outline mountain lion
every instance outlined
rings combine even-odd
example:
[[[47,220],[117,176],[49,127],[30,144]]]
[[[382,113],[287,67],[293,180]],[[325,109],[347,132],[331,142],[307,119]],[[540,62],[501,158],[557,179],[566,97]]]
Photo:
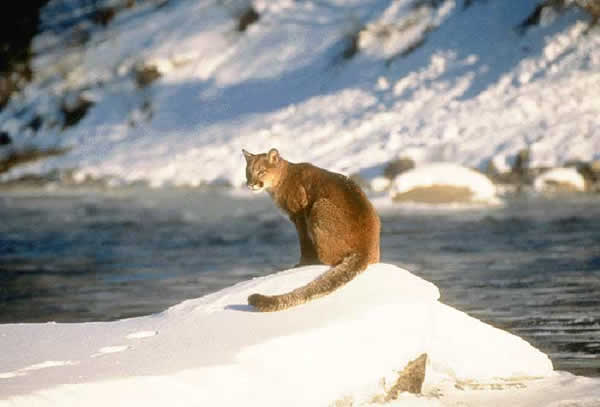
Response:
[[[300,260],[297,266],[316,264],[324,264],[333,266],[310,283],[285,294],[270,296],[254,294],[248,298],[248,303],[261,311],[277,311],[300,304],[329,293],[350,281],[370,264],[378,262],[380,257],[380,220],[374,208],[358,185],[346,176],[322,169],[308,163],[291,163],[282,158],[276,149],[271,149],[268,153],[254,154],[242,150],[247,162],[246,173],[248,187],[254,191],[266,190],[270,194],[276,205],[284,211],[296,228],[300,245]]]

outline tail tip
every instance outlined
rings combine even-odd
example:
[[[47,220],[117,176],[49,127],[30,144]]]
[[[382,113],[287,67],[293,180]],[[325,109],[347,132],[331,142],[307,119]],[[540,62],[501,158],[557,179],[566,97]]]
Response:
[[[255,293],[248,297],[248,304],[255,308],[259,311],[264,312],[272,311],[276,310],[276,303],[272,297],[267,296]]]

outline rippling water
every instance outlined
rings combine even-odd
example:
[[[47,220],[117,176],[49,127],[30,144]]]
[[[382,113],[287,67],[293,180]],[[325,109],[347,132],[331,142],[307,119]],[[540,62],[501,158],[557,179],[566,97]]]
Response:
[[[263,275],[288,267],[297,261],[298,253],[295,230],[277,211],[266,197],[232,196],[222,191],[128,189],[107,191],[66,190],[50,192],[38,190],[0,191],[0,322],[78,321],[109,320],[158,312],[184,299],[197,297],[252,277]],[[402,266],[438,285],[444,302],[502,329],[506,329],[526,339],[551,356],[557,369],[588,375],[600,375],[600,212],[598,197],[559,199],[523,198],[509,201],[504,207],[455,210],[430,210],[403,207],[382,209],[382,260]]]

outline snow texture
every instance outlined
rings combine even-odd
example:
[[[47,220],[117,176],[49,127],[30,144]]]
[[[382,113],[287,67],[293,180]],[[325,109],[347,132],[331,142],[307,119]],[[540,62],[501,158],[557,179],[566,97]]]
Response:
[[[518,337],[485,324],[438,301],[439,291],[434,285],[392,265],[376,264],[336,292],[298,307],[275,313],[258,313],[245,303],[247,296],[255,291],[268,294],[286,291],[310,281],[325,270],[325,266],[303,267],[244,282],[202,298],[184,301],[160,314],[111,322],[68,324],[0,324],[1,365],[4,370],[0,375],[0,406],[81,406],[132,405],[161,406],[174,403],[179,406],[325,406],[350,400],[357,406],[370,405],[374,398],[389,389],[407,362],[425,351],[429,356],[423,397],[403,395],[389,406],[426,405],[509,405],[536,406],[570,401],[576,406],[600,401],[599,380],[578,377],[553,371],[549,358]]]
[[[452,162],[472,168],[486,168],[491,159],[498,169],[508,169],[517,152],[528,147],[534,167],[555,167],[569,160],[600,159],[600,37],[596,28],[588,32],[584,14],[574,9],[562,15],[545,16],[541,24],[524,32],[514,29],[536,8],[538,1],[475,1],[468,8],[453,0],[425,2],[410,0],[324,1],[256,0],[252,4],[261,18],[241,33],[236,30],[238,12],[252,3],[246,1],[170,1],[158,9],[152,1],[120,12],[105,29],[82,26],[77,31],[90,37],[81,45],[62,46],[64,38],[48,30],[34,39],[34,81],[0,113],[0,130],[7,130],[14,142],[10,149],[70,147],[68,154],[15,168],[2,179],[14,178],[27,173],[47,173],[54,169],[71,170],[75,182],[108,177],[111,186],[140,180],[155,185],[200,185],[206,183],[242,186],[245,168],[241,148],[260,153],[274,146],[291,161],[307,161],[337,172],[380,175],[384,164],[395,158],[409,156],[419,163]],[[80,122],[63,130],[60,105],[81,98],[94,103]],[[143,87],[136,85],[135,72],[138,66],[153,66],[162,76]],[[37,115],[44,120],[37,132],[28,125]]]

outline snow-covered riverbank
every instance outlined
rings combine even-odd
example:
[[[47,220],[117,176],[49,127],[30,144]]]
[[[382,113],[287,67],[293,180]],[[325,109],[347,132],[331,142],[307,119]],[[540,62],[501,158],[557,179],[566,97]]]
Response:
[[[485,170],[491,161],[496,169],[506,172],[519,152],[527,148],[533,167],[557,167],[571,160],[591,161],[600,157],[599,99],[600,77],[600,38],[597,27],[588,33],[585,13],[575,9],[558,16],[546,9],[539,24],[522,31],[517,28],[537,6],[537,2],[475,1],[468,7],[457,1],[430,2],[371,0],[366,2],[224,1],[149,1],[118,13],[104,28],[84,23],[61,37],[46,31],[34,40],[34,81],[0,113],[0,128],[11,142],[1,152],[29,149],[71,149],[63,155],[14,168],[1,179],[13,179],[27,173],[45,174],[55,169],[68,172],[77,183],[90,177],[111,178],[113,183],[144,181],[154,185],[242,184],[244,175],[240,148],[261,152],[275,146],[291,161],[307,161],[345,174],[378,175],[385,164],[398,157],[409,157],[419,163],[446,161]],[[240,31],[240,16],[253,9],[258,19]]]
[[[377,264],[335,293],[301,306],[277,313],[258,313],[246,304],[246,297],[253,292],[274,293],[285,291],[303,284],[322,272],[325,266],[304,267],[245,282],[202,298],[186,301],[156,315],[105,323],[0,325],[0,344],[2,348],[0,379],[0,406],[13,406],[146,405],[277,406],[369,405],[389,390],[406,363],[423,353],[428,355],[422,396],[404,394],[387,405],[481,405],[560,406],[563,401],[583,406],[600,403],[600,381],[553,371],[550,359],[521,339],[483,323],[437,301],[440,294],[434,285],[392,265]]]

